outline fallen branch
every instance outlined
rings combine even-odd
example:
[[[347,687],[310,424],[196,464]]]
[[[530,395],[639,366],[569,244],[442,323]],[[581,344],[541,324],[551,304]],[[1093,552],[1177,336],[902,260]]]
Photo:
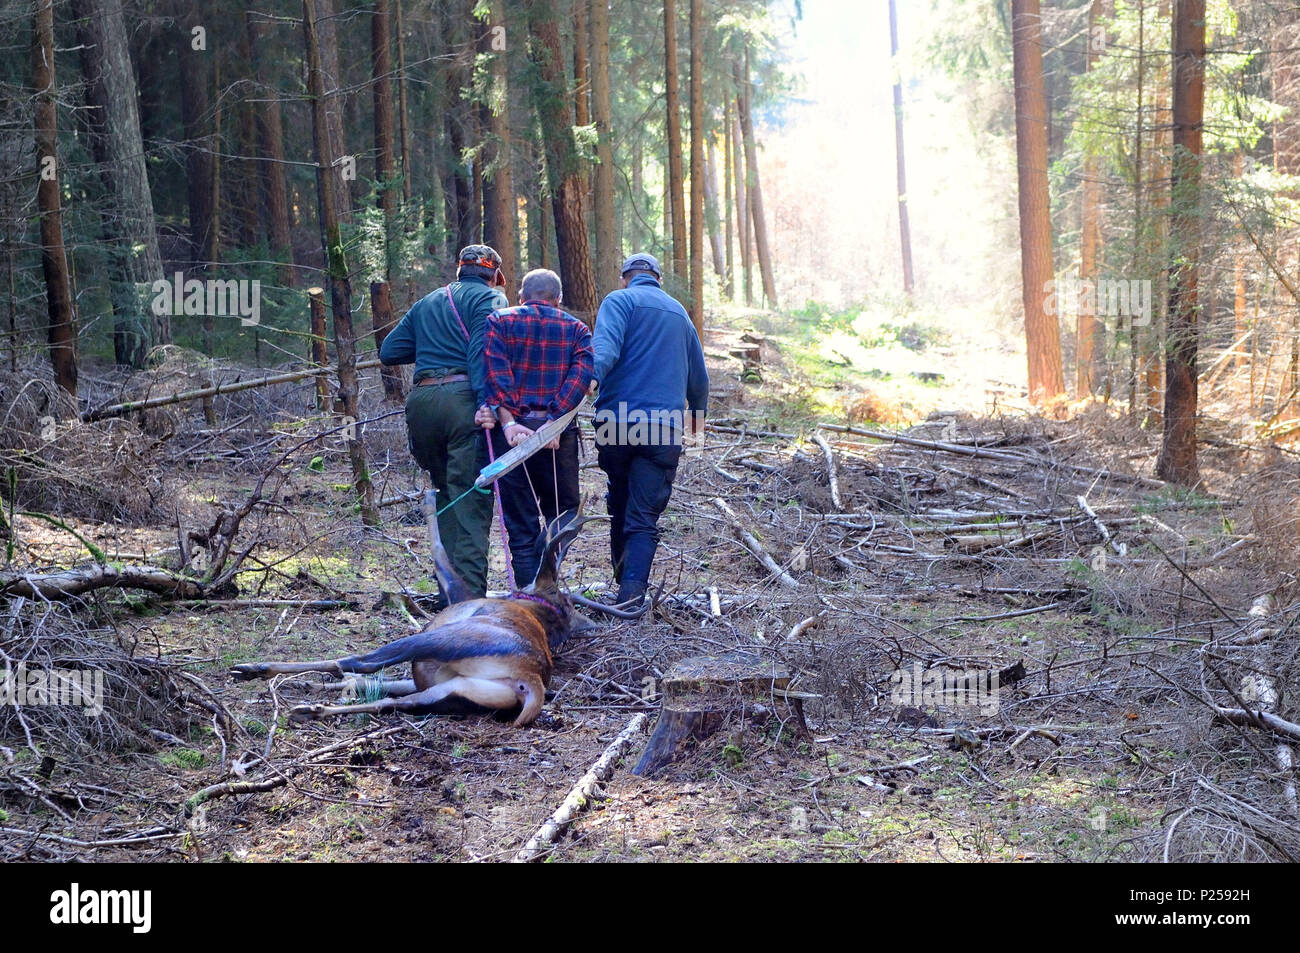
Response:
[[[1216,707],[1216,716],[1224,721],[1240,726],[1253,727],[1276,733],[1297,742],[1300,742],[1300,724],[1293,723],[1267,711]]]
[[[737,515],[723,499],[715,498],[712,502],[723,513],[740,542],[780,583],[788,588],[798,588],[799,584],[775,562],[758,541],[744,526]]]
[[[279,374],[250,380],[226,382],[199,389],[136,401],[129,401],[88,410],[80,416],[83,422],[90,422],[134,412],[265,386],[292,382],[310,377],[321,377],[335,373],[338,369],[331,367],[312,367],[307,369]],[[381,361],[376,358],[356,363],[357,370],[380,366]]]
[[[1109,530],[1087,501],[1086,495],[1079,495],[1075,498],[1080,508],[1091,520],[1100,533],[1104,544],[1109,544],[1117,555],[1126,556],[1127,547],[1114,541]]]
[[[827,442],[820,434],[814,433],[811,438],[821,448],[827,464],[830,487],[833,503],[837,511],[843,511],[843,505],[836,468],[831,448]]]
[[[616,762],[630,746],[635,735],[641,731],[649,716],[645,712],[634,716],[623,730],[574,786],[559,807],[541,826],[513,858],[513,863],[526,863],[535,859],[552,845],[558,835],[585,807],[597,784],[609,778]]]
[[[199,580],[179,575],[169,570],[154,566],[102,564],[85,566],[47,573],[11,572],[0,573],[0,595],[13,595],[57,601],[74,598],[99,589],[113,587],[143,590],[183,599],[201,599],[206,589]]]
[[[1104,479],[1114,479],[1152,488],[1163,488],[1166,484],[1161,481],[1137,475],[1118,473],[1108,470],[1066,463],[1059,461],[1038,459],[1021,454],[997,451],[937,441],[924,440],[904,435],[833,424],[819,424],[819,428],[834,432],[847,433],[924,449],[939,451],[976,458],[996,460],[1023,466],[1049,466]]]
[[[364,743],[383,738],[408,729],[408,724],[405,722],[330,744],[306,753],[301,760],[278,771],[275,777],[257,781],[229,781],[213,784],[199,790],[185,801],[183,809],[185,818],[191,817],[198,806],[208,801],[235,794],[258,793],[274,789],[287,784],[290,779],[305,768],[313,766],[320,758],[340,752]]]

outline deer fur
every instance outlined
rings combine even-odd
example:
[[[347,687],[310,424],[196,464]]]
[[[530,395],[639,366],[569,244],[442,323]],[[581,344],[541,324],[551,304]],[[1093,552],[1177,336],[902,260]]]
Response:
[[[291,710],[294,716],[312,718],[367,713],[399,712],[444,714],[471,711],[520,709],[513,725],[520,727],[530,724],[541,712],[552,673],[554,652],[569,637],[572,613],[569,600],[558,584],[558,566],[568,545],[579,533],[581,517],[562,527],[552,523],[537,575],[529,587],[506,598],[471,598],[467,586],[454,571],[438,533],[432,491],[424,499],[435,571],[441,590],[449,604],[420,631],[362,655],[305,662],[265,662],[236,665],[229,672],[235,680],[266,678],[279,674],[322,672],[339,676],[372,674],[405,661],[411,664],[411,680],[382,680],[388,696],[372,702],[347,705],[300,705]]]

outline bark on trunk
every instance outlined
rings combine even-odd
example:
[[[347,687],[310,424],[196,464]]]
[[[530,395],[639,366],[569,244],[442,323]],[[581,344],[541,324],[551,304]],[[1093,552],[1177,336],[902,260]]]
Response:
[[[1049,314],[1045,303],[1054,286],[1047,157],[1046,107],[1043,82],[1041,19],[1038,0],[1012,0],[1012,19],[1020,230],[1022,266],[1022,288],[1028,361],[1029,398],[1036,403],[1051,399],[1064,392],[1058,325],[1054,312]]]
[[[724,175],[723,197],[724,213],[723,231],[725,242],[725,271],[723,292],[728,301],[734,300],[735,286],[734,282],[735,270],[735,245],[733,233],[733,159],[731,103],[728,99],[724,104],[723,131],[724,153],[723,157]]]
[[[522,276],[518,268],[516,248],[518,224],[512,166],[507,53],[504,49],[494,48],[495,40],[506,27],[503,0],[492,0],[489,16],[480,42],[479,53],[490,57],[489,69],[492,84],[485,110],[490,135],[485,139],[486,173],[491,184],[490,201],[485,201],[484,240],[499,252],[502,260],[501,269],[507,283],[506,287],[513,290]]]
[[[731,131],[732,151],[734,168],[733,173],[737,222],[737,236],[739,244],[744,298],[746,306],[752,306],[752,253],[751,230],[745,172],[742,139],[738,117],[734,122]],[[737,117],[741,110],[741,101],[744,95],[743,90],[736,95],[735,102]]]
[[[669,195],[668,211],[671,228],[671,273],[679,279],[685,276],[687,251],[686,228],[686,216],[683,197],[683,161],[676,31],[676,0],[664,0],[666,116],[669,178],[667,184]]]
[[[373,334],[377,353],[382,350],[383,343],[388,334],[396,325],[391,299],[389,282],[385,281],[375,281],[370,284],[372,323]],[[381,378],[386,400],[395,404],[401,404],[405,398],[402,373],[397,366],[384,366],[381,370]]]
[[[73,13],[77,18],[82,70],[86,84],[87,123],[91,131],[91,148],[112,213],[105,214],[104,237],[110,252],[110,289],[115,314],[114,347],[117,362],[141,368],[151,344],[171,342],[170,317],[151,315],[147,291],[163,274],[135,92],[135,79],[130,59],[121,0],[74,0]]]
[[[752,222],[755,249],[757,254],[764,295],[769,308],[776,309],[778,305],[764,211],[750,103],[752,91],[749,75],[749,54],[747,49],[742,64],[736,63],[736,81],[744,93],[739,100],[739,117],[744,144],[747,182],[746,187],[749,209],[749,216]]]
[[[593,116],[597,133],[597,164],[594,176],[594,202],[596,249],[596,283],[599,295],[603,296],[618,287],[619,249],[615,211],[615,196],[610,75],[609,25],[607,0],[590,0],[593,59],[591,83]],[[639,200],[639,194],[634,192],[633,201]]]
[[[37,196],[39,212],[43,275],[46,289],[50,354],[56,383],[74,397],[77,393],[78,370],[77,353],[77,329],[62,231],[60,173],[57,139],[56,82],[53,37],[53,0],[37,0],[34,19],[33,68],[33,84],[36,94],[34,123],[36,155],[39,167]],[[16,341],[10,344],[16,349]]]
[[[245,14],[252,60],[255,64],[258,87],[255,106],[263,193],[267,230],[272,255],[282,263],[278,269],[279,282],[286,287],[293,287],[295,276],[292,241],[289,193],[287,183],[280,100],[277,88],[266,62],[268,54],[263,43],[268,27],[264,21]]]
[[[1097,156],[1089,152],[1084,163],[1082,191],[1080,264],[1079,275],[1082,289],[1094,289],[1098,273],[1098,257],[1100,245],[1099,199],[1100,193],[1100,164]],[[1076,329],[1076,397],[1083,398],[1093,393],[1098,383],[1098,356],[1104,352],[1104,329],[1097,316],[1096,304],[1091,293],[1082,291],[1077,306]],[[1093,41],[1103,10],[1104,0],[1092,0],[1089,12],[1087,39],[1086,71],[1094,69],[1100,55]]]
[[[726,264],[723,253],[718,204],[717,177],[717,159],[715,146],[711,138],[706,145],[703,183],[705,207],[705,221],[714,271],[721,286],[726,283]]]
[[[543,136],[552,201],[557,247],[566,303],[573,314],[589,324],[593,322],[598,303],[581,196],[584,176],[573,133],[566,97],[568,90],[555,0],[529,0],[528,7],[531,32],[530,55],[538,69],[538,76],[533,85],[533,97]]]
[[[1171,183],[1175,243],[1169,275],[1170,288],[1166,372],[1164,438],[1156,469],[1158,477],[1189,487],[1199,482],[1196,447],[1198,311],[1197,306],[1200,227],[1199,207],[1205,56],[1205,0],[1174,0],[1173,29],[1174,62],[1173,85],[1174,158]]]
[[[703,25],[702,0],[689,0],[690,82],[690,131],[691,135],[690,158],[690,312],[698,336],[703,340],[704,314],[703,294],[704,280],[703,270],[704,254],[704,155],[703,88]]]
[[[360,432],[358,405],[358,383],[356,367],[356,341],[351,312],[351,287],[344,254],[337,209],[335,205],[336,192],[329,181],[340,174],[331,151],[329,109],[321,62],[332,57],[322,54],[321,39],[333,39],[332,34],[318,34],[316,4],[321,0],[303,0],[303,20],[308,71],[308,90],[312,103],[312,124],[317,162],[317,186],[322,239],[327,265],[326,271],[332,306],[336,351],[338,358],[339,397],[344,415],[354,426],[345,435],[357,498],[363,522],[369,525],[378,525],[379,517]],[[331,59],[337,60],[337,50]]]
[[[375,0],[371,18],[371,53],[374,145],[376,154],[375,174],[378,191],[378,206],[384,215],[385,279],[391,282],[397,261],[398,242],[396,234],[397,199],[394,180],[395,174],[392,84],[391,80],[390,19],[388,0]]]
[[[405,39],[402,4],[403,0],[394,0],[396,50],[397,60],[398,118],[404,213],[409,217],[412,193],[411,151],[408,124],[408,108],[406,74]],[[407,225],[408,230],[413,224],[408,217]]]

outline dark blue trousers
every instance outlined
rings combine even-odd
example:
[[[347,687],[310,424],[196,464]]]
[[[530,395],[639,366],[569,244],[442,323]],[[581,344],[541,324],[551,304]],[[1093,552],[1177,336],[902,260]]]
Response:
[[[660,534],[657,524],[669,501],[682,449],[679,441],[676,445],[638,446],[615,444],[598,446],[598,464],[608,477],[607,505],[611,521],[610,535],[612,560],[616,579],[622,589],[647,585]]]

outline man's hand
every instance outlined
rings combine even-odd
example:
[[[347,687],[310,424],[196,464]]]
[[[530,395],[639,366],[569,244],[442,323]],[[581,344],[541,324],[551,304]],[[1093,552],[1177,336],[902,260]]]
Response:
[[[599,382],[594,379],[590,383],[588,389],[588,396],[593,400],[597,397],[599,386]]]
[[[512,422],[506,425],[503,431],[507,443],[512,447],[517,446],[533,435],[534,431],[520,424]]]
[[[474,420],[476,424],[486,430],[490,430],[494,428],[496,422],[495,416],[490,408],[486,405],[482,405],[477,409]]]

